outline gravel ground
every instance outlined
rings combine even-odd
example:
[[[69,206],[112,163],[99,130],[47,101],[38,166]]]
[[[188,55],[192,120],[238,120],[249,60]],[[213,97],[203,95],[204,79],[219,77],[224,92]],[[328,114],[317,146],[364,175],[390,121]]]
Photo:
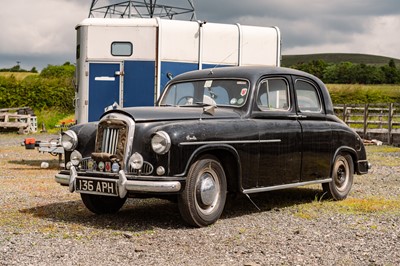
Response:
[[[121,211],[115,215],[95,216],[85,209],[78,194],[71,194],[66,187],[59,186],[54,180],[58,165],[57,157],[39,153],[35,150],[26,150],[19,145],[26,136],[3,134],[0,139],[0,265],[196,265],[400,265],[400,165],[400,149],[389,147],[367,147],[369,159],[374,166],[368,175],[356,176],[352,192],[346,201],[334,202],[324,199],[320,186],[316,186],[265,193],[252,196],[260,211],[245,197],[230,198],[220,220],[215,224],[205,228],[195,229],[187,227],[180,217],[177,205],[170,201],[155,199],[130,199]],[[37,134],[36,138],[47,140],[54,136]],[[46,169],[39,168],[43,161],[49,162],[50,167]]]

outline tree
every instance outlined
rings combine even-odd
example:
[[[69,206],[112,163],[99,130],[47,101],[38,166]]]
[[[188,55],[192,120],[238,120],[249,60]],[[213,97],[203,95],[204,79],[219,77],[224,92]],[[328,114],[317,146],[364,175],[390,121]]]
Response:
[[[400,72],[396,67],[395,63],[393,59],[391,59],[388,64],[389,65],[382,66],[381,69],[383,72],[385,76],[385,83],[389,84],[393,84],[400,83]]]
[[[321,59],[317,60],[313,60],[307,63],[300,63],[292,67],[294,68],[311,74],[321,79],[323,78],[324,73],[326,69],[329,65],[327,62]]]
[[[71,63],[67,62],[61,66],[60,66],[49,65],[41,71],[40,76],[44,78],[73,78],[75,71],[75,66],[70,64]]]

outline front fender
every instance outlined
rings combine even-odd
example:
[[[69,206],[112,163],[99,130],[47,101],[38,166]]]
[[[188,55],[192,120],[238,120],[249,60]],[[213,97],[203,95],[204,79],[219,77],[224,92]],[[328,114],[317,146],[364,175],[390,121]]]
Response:
[[[189,158],[187,162],[183,173],[177,175],[186,177],[191,166],[197,159],[206,154],[214,155],[220,162],[224,169],[226,177],[228,182],[229,190],[235,190],[241,187],[240,184],[240,178],[242,175],[242,169],[239,154],[237,150],[232,146],[228,144],[208,144],[196,148]]]
[[[89,123],[76,125],[68,129],[73,131],[77,134],[78,138],[78,144],[76,150],[77,150],[81,153],[83,157],[87,157],[91,155],[91,154],[94,150],[95,146],[96,135],[98,123],[96,122],[91,122]],[[65,161],[68,162],[69,160],[70,152],[66,152],[65,155]]]

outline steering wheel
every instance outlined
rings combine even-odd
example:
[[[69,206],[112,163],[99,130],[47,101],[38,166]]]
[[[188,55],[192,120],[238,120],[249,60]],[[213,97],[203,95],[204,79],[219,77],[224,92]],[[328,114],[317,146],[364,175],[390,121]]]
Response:
[[[177,102],[177,105],[186,105],[193,104],[193,97],[189,96],[185,96],[181,97]]]

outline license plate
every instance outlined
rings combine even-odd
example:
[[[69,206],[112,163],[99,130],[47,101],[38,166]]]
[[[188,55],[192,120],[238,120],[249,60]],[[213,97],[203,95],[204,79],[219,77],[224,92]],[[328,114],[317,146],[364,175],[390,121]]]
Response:
[[[92,194],[104,195],[111,196],[118,196],[118,191],[117,180],[113,180],[91,179],[87,179],[79,177],[77,177],[76,180],[76,191],[78,192]]]

